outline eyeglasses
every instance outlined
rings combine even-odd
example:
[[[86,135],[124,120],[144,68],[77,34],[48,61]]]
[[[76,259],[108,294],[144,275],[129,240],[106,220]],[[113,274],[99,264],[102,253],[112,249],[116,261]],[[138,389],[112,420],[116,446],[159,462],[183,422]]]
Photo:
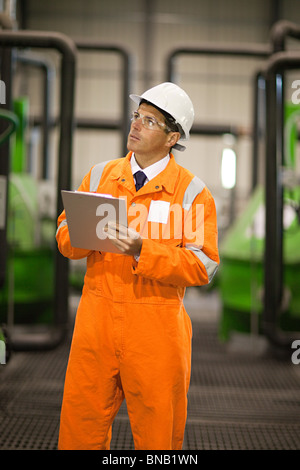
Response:
[[[158,130],[161,128],[167,130],[169,133],[171,130],[167,125],[158,121],[153,117],[143,115],[136,111],[132,113],[131,118],[131,122],[135,122],[140,119],[142,120],[142,123],[145,128],[149,130]]]

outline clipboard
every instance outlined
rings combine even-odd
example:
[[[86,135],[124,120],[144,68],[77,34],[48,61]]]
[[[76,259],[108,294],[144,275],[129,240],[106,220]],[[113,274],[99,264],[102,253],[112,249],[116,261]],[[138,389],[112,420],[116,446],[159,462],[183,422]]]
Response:
[[[117,198],[108,194],[104,194],[87,192],[62,190],[61,193],[67,221],[71,244],[73,247],[104,252],[122,253],[109,239],[103,230],[106,224],[111,221],[127,226],[127,215],[126,202],[125,198]]]

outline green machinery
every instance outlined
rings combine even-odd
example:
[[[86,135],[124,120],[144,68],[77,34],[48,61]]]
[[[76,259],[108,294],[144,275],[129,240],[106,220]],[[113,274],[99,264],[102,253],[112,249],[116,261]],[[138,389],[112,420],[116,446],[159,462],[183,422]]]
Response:
[[[1,148],[0,169],[2,192],[5,185],[5,212],[7,216],[0,225],[1,250],[0,255],[0,321],[7,323],[7,331],[12,351],[44,350],[54,348],[63,341],[66,336],[69,319],[68,293],[69,289],[69,269],[67,260],[59,254],[55,243],[56,217],[62,210],[61,189],[70,188],[72,147],[74,124],[74,97],[76,70],[76,45],[70,38],[61,33],[54,32],[2,30],[0,35],[3,57],[1,64],[1,79],[6,85],[6,108],[10,110],[14,109],[20,116],[20,124],[16,138],[16,144],[11,153],[12,141]],[[36,161],[41,166],[42,180],[38,182],[31,166],[31,152],[28,152],[28,163],[25,154],[25,132],[27,121],[27,106],[26,99],[13,103],[12,95],[13,75],[15,59],[31,66],[38,67],[42,72],[43,81],[42,88],[43,92],[41,128],[42,162]],[[20,57],[11,51],[25,48],[28,52],[32,49],[54,49],[60,55],[59,80],[58,152],[55,182],[51,182],[47,172],[48,166],[47,139],[49,131],[49,86],[52,70],[47,61],[33,56]],[[48,186],[50,199],[49,208],[54,209],[47,219],[47,211],[39,212],[41,197],[41,183]],[[9,195],[6,199],[6,188]]]
[[[5,121],[8,125],[2,133],[0,137],[0,146],[5,143],[11,136],[15,132],[19,125],[19,121],[16,115],[10,111],[6,109],[2,109],[0,112],[0,119]],[[7,331],[3,324],[0,328],[0,364],[5,364],[9,360],[11,351],[10,349],[10,345],[7,339]],[[0,219],[0,225],[2,228],[5,224],[5,204],[6,198],[5,194],[6,190],[6,184],[4,184],[5,178],[1,176],[1,183],[2,183],[0,195],[1,208]]]
[[[26,134],[28,101],[25,97],[14,101],[14,111],[19,120],[19,125],[16,133],[11,156],[11,172],[9,177],[8,194],[7,232],[8,250],[5,285],[0,292],[0,323],[17,324],[50,323],[53,312],[54,282],[54,264],[53,251],[55,228],[55,223],[40,218],[38,205],[39,197],[37,180],[26,171]]]
[[[242,215],[228,231],[220,246],[221,264],[219,274],[219,285],[222,303],[222,309],[219,330],[220,338],[225,341],[229,339],[232,332],[259,334],[263,333],[262,320],[264,286],[264,256],[265,234],[265,190],[261,187],[257,187],[253,193]],[[283,238],[283,283],[284,287],[282,313],[279,326],[284,331],[300,331],[300,291],[299,287],[300,271],[300,188],[295,181],[286,185],[283,195],[283,225],[284,229]],[[286,158],[286,170],[290,172],[291,176],[295,175],[296,149],[298,139],[296,121],[300,113],[299,106],[287,104],[285,108]]]

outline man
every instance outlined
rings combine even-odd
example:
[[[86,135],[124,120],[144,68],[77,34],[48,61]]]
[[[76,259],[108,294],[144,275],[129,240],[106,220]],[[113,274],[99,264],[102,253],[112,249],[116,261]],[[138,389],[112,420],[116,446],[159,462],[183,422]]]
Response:
[[[125,397],[136,450],[178,450],[182,448],[187,411],[187,394],[190,380],[192,327],[183,305],[185,287],[210,283],[218,265],[217,232],[216,213],[213,198],[203,182],[176,163],[170,148],[184,149],[178,141],[188,139],[194,116],[193,104],[187,94],[175,84],[163,83],[145,92],[142,96],[129,95],[139,105],[132,117],[132,122],[128,137],[128,153],[126,157],[95,165],[83,180],[79,190],[106,193],[119,197],[126,197],[129,228],[109,224],[106,230],[109,237],[123,254],[103,253],[71,247],[64,211],[59,217],[57,235],[58,247],[62,254],[72,259],[87,257],[87,269],[82,295],[77,313],[66,377],[61,416],[59,449],[109,449],[112,423]],[[139,175],[135,172],[143,170],[145,174],[142,188],[134,187]]]

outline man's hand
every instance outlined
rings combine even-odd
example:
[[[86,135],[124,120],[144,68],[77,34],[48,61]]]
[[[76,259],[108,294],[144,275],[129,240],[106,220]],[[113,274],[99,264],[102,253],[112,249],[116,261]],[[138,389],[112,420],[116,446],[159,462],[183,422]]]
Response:
[[[113,222],[109,222],[104,229],[108,237],[116,247],[118,247],[124,254],[134,256],[139,256],[141,251],[143,241],[140,235],[136,231],[131,228],[128,228],[122,225]]]

